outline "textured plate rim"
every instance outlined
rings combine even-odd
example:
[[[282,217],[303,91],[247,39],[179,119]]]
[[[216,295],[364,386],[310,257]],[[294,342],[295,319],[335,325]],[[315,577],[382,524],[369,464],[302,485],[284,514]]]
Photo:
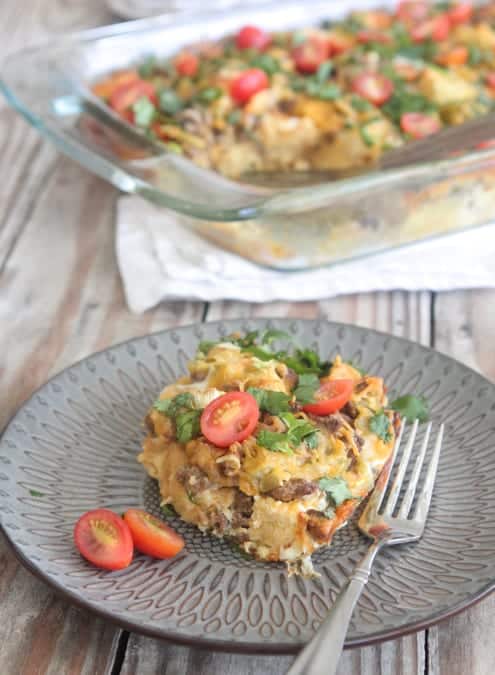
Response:
[[[145,621],[135,622],[122,619],[117,611],[102,609],[98,602],[82,600],[65,586],[40,569],[21,551],[11,539],[0,518],[0,531],[20,563],[36,577],[48,585],[60,597],[96,615],[125,630],[190,647],[237,653],[277,655],[294,654],[302,647],[302,643],[296,642],[292,645],[277,643],[244,642],[238,643],[233,640],[220,640],[192,637],[173,631],[148,628]],[[355,329],[384,338],[391,338],[406,345],[413,345],[426,353],[438,354],[481,380],[494,390],[494,383],[474,369],[438,350],[423,345],[413,340],[356,324],[332,321],[322,318],[311,319],[292,317],[288,318],[278,317],[240,317],[236,319],[220,320],[209,322],[194,322],[186,325],[176,326],[124,340],[92,353],[72,363],[54,374],[21,403],[11,417],[0,434],[0,446],[8,431],[24,408],[48,385],[71,368],[107,351],[176,331],[186,331],[196,327],[213,326],[222,326],[237,325],[240,320],[251,326],[260,323],[302,323],[346,329]],[[493,578],[478,591],[453,606],[431,615],[426,619],[416,621],[395,629],[388,629],[371,633],[366,637],[347,640],[343,648],[357,648],[373,645],[424,630],[473,606],[495,591],[495,572]]]

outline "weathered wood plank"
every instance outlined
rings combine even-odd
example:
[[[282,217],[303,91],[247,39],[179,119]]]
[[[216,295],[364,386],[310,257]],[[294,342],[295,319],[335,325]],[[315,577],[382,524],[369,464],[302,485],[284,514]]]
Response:
[[[493,346],[495,342],[495,292],[491,290],[478,290],[438,294],[435,303],[435,326],[434,339],[436,348],[477,370],[490,379],[495,381],[495,363]],[[495,672],[495,645],[493,639],[493,628],[495,613],[495,594],[471,608],[429,630],[429,665],[428,675],[489,675]]]

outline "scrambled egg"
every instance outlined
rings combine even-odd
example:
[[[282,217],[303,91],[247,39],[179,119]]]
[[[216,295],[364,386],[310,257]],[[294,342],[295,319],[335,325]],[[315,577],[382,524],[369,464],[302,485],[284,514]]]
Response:
[[[314,426],[314,441],[311,445],[303,441],[289,453],[275,451],[260,444],[257,438],[260,430],[284,431],[284,423],[280,417],[261,411],[257,426],[251,436],[226,448],[215,447],[200,432],[185,442],[179,442],[174,420],[155,405],[146,417],[147,434],[139,460],[151,477],[158,480],[163,502],[172,505],[182,519],[218,536],[231,538],[247,553],[261,560],[286,561],[293,571],[308,571],[309,558],[314,551],[329,544],[334,532],[346,522],[358,504],[373,488],[377,478],[391,454],[395,438],[394,413],[386,408],[387,400],[382,379],[362,374],[338,356],[320,382],[343,379],[353,381],[352,396],[345,406],[333,414],[320,417],[304,412],[293,396],[299,378],[282,360],[261,360],[233,343],[225,342],[211,346],[205,353],[200,352],[189,365],[189,375],[166,387],[160,397],[160,402],[170,401],[180,394],[188,393],[198,411],[226,392],[254,388],[288,394],[292,411],[296,418]],[[381,414],[386,433],[382,438],[370,427],[370,419]],[[325,480],[339,484],[344,490],[340,497],[329,494]]]

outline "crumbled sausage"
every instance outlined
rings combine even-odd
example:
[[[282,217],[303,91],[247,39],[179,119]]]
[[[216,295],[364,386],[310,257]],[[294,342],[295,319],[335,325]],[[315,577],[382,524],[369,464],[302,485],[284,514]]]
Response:
[[[240,490],[236,490],[232,506],[232,526],[235,528],[244,528],[249,527],[249,523],[253,509],[254,500],[252,496],[247,495]]]
[[[320,426],[324,426],[331,434],[335,434],[341,427],[345,421],[342,416],[338,414],[334,414],[325,416],[318,416],[310,414],[309,413],[308,417],[319,424]]]
[[[207,476],[199,467],[191,465],[186,465],[177,471],[176,478],[184,487],[188,494],[194,496],[209,488],[211,484]]]
[[[288,502],[314,493],[318,490],[318,486],[316,482],[303,479],[295,478],[285,482],[269,491],[265,494],[279,501]]]
[[[307,531],[313,539],[319,543],[328,543],[333,532],[334,528],[334,524],[333,520],[326,517],[325,514],[314,509],[307,510],[308,519],[307,524]]]
[[[207,508],[206,514],[208,521],[209,525],[214,532],[220,535],[224,534],[228,526],[228,520],[226,516],[214,505]]]
[[[341,413],[343,414],[352,420],[356,419],[359,415],[359,411],[356,405],[351,401],[350,401],[341,409]]]
[[[359,393],[366,389],[367,388],[369,383],[367,379],[368,378],[363,378],[355,385],[354,390],[355,393]]]

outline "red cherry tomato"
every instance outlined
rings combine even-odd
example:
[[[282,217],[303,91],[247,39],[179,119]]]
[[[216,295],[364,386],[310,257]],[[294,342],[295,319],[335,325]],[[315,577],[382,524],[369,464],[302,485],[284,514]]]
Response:
[[[109,101],[110,106],[118,113],[123,116],[126,111],[141,97],[146,97],[157,106],[158,101],[155,88],[150,82],[143,80],[138,80],[122,85],[111,94]]]
[[[405,23],[416,23],[425,20],[429,14],[429,4],[423,0],[403,0],[398,4],[397,15],[398,18]]]
[[[261,51],[267,48],[271,44],[272,38],[266,31],[258,27],[250,25],[247,25],[241,28],[236,37],[236,44],[239,49],[256,49]]]
[[[470,2],[460,2],[450,9],[448,13],[451,24],[456,25],[468,22],[471,18],[473,13],[473,4]]]
[[[301,74],[312,74],[316,72],[321,64],[326,61],[329,55],[329,43],[319,38],[313,37],[293,49],[292,55],[297,69]]]
[[[392,38],[388,35],[384,33],[377,30],[365,30],[357,32],[357,38],[358,42],[364,44],[372,42],[384,44],[389,44],[392,42]]]
[[[254,68],[243,71],[231,84],[230,89],[230,96],[238,103],[243,104],[249,101],[257,93],[269,87],[269,80],[267,75],[264,70]]]
[[[213,444],[221,448],[227,447],[236,441],[241,442],[250,436],[254,430],[259,418],[259,409],[256,400],[251,394],[244,392],[230,392],[215,399],[205,408],[201,416],[200,424],[203,435]]]
[[[486,75],[485,80],[486,78],[486,83],[491,89],[495,90],[495,72],[490,72]]]
[[[412,113],[406,113],[401,116],[400,124],[403,131],[411,136],[415,139],[420,139],[437,132],[441,127],[439,120],[432,116],[420,113],[410,112]]]
[[[74,529],[74,535],[75,545],[83,557],[96,566],[108,570],[118,570],[128,567],[132,560],[133,552],[133,543],[130,530],[125,522],[115,513],[106,509],[97,509],[87,512],[79,518]]]
[[[315,397],[316,402],[304,405],[303,408],[304,411],[312,414],[322,416],[331,414],[341,409],[350,399],[353,392],[354,384],[352,380],[345,379],[325,380],[316,392]]]
[[[176,57],[174,61],[174,65],[176,70],[179,75],[189,77],[193,77],[197,74],[199,67],[199,60],[197,56],[189,52],[184,52]]]
[[[143,510],[137,509],[128,509],[124,515],[124,520],[130,531],[135,548],[142,553],[158,559],[163,559],[172,557],[178,554],[184,548],[184,541],[182,537],[161,520]]]
[[[334,33],[334,34],[329,35],[327,42],[329,56],[337,56],[353,47],[354,43],[354,39],[346,35]]]
[[[392,95],[394,88],[393,82],[386,77],[378,73],[372,72],[365,72],[358,76],[352,83],[352,87],[353,91],[377,106],[379,106],[386,102]]]
[[[422,42],[430,38],[434,41],[439,42],[446,40],[450,32],[451,24],[447,14],[441,14],[414,27],[411,32],[411,37],[414,42]]]

